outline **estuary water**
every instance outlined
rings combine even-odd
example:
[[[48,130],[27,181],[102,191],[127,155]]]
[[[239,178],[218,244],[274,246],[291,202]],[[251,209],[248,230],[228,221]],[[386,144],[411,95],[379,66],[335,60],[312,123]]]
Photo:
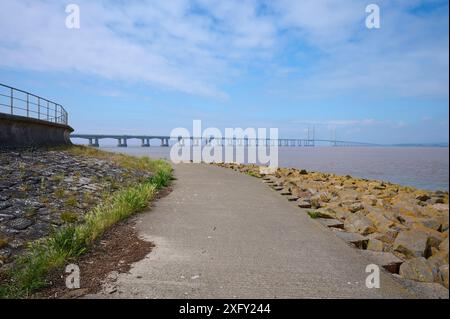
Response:
[[[449,149],[444,147],[326,147],[305,148],[291,147],[279,147],[279,167],[295,168],[346,175],[364,178],[381,180],[429,190],[449,190]],[[107,151],[121,152],[133,155],[145,155],[156,158],[170,158],[170,148],[154,146],[147,148],[143,148],[137,145],[131,145],[125,149],[112,146],[101,147]]]

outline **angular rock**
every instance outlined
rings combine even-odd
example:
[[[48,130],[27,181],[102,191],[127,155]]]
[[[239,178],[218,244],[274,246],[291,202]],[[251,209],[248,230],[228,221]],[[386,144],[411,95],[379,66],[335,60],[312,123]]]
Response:
[[[448,214],[449,208],[449,204],[435,204],[431,206],[433,207],[431,208],[438,210],[438,211],[447,212]]]
[[[378,200],[377,196],[373,195],[364,195],[362,198],[363,202],[366,203],[371,206],[376,206],[378,201]]]
[[[367,238],[357,233],[353,233],[339,230],[340,229],[333,229],[334,232],[337,237],[343,240],[347,243],[351,244],[361,249],[365,248],[367,243]]]
[[[381,252],[366,250],[364,250],[360,253],[367,257],[370,261],[379,266],[382,267],[391,273],[398,274],[400,266],[403,262],[403,261],[391,253],[387,252]]]
[[[395,223],[385,217],[381,211],[372,211],[366,215],[367,218],[372,221],[375,226],[380,232],[385,233],[391,230],[391,229],[395,224]]]
[[[349,216],[345,221],[344,226],[345,224],[345,229],[351,232],[354,232],[359,233],[363,235],[368,235],[375,232],[376,230],[374,224],[367,217],[354,214],[354,215]]]
[[[311,208],[311,203],[309,201],[301,200],[303,199],[297,201],[299,207],[302,208],[307,209]]]
[[[447,263],[446,265],[442,265],[439,269],[438,275],[439,277],[439,283],[440,283],[445,287],[448,289],[449,289],[449,266]]]
[[[384,249],[384,243],[381,241],[377,239],[369,239],[367,243],[367,248],[365,249],[369,250],[382,252]]]
[[[336,219],[318,218],[316,220],[323,225],[330,228],[336,228],[343,229],[345,224]]]
[[[316,216],[316,218],[331,219],[335,219],[336,215],[334,211],[332,209],[328,208],[321,208],[310,212]]]
[[[421,282],[408,279],[406,279],[398,275],[394,275],[398,280],[400,284],[408,290],[413,292],[420,299],[449,299],[449,292],[447,288],[438,283]]]
[[[9,226],[17,230],[23,230],[27,228],[33,224],[34,223],[30,220],[25,218],[18,218],[9,222]]]
[[[449,263],[448,258],[448,254],[447,254],[444,252],[442,252],[435,248],[433,248],[431,249],[432,253],[432,256],[427,259],[430,264],[436,269],[444,265]]]
[[[442,228],[442,222],[436,218],[426,218],[414,216],[406,215],[398,215],[397,218],[402,224],[410,228],[411,228],[417,225],[421,225],[428,228],[435,230],[443,229]]]
[[[319,196],[315,195],[311,197],[310,200],[311,207],[315,209],[320,209],[318,208],[322,207],[321,205],[321,201]]]
[[[400,266],[400,270],[399,274],[403,277],[407,279],[423,282],[434,282],[434,278],[433,269],[424,257],[418,257],[406,261]]]
[[[447,259],[448,258],[449,252],[449,238],[447,237],[446,239],[442,241],[438,248],[440,252],[441,252],[447,255]]]
[[[0,202],[8,201],[7,200],[11,197],[8,195],[1,195],[0,193]],[[0,189],[1,191],[1,186]]]
[[[427,194],[425,193],[420,193],[422,194],[418,194],[416,197],[417,200],[425,202],[426,201],[432,198]]]
[[[428,202],[432,204],[444,204],[445,202],[444,198],[436,197],[432,197]]]
[[[426,227],[420,224],[414,224],[411,229],[413,231],[425,233],[428,237],[428,248],[435,247],[435,248],[439,247],[439,246],[445,238],[445,235],[439,232],[432,229]]]
[[[399,232],[398,230],[392,229],[388,231],[389,232],[372,234],[370,236],[374,235],[372,238],[379,240],[386,244],[390,244],[389,245],[393,244]]]
[[[4,210],[12,206],[12,203],[7,201],[3,201],[1,202],[0,203],[0,211]]]
[[[414,231],[408,231],[400,232],[395,241],[394,242],[394,250],[402,254],[407,258],[422,257],[426,255],[428,238],[427,234],[422,232]]]
[[[364,205],[363,204],[358,202],[359,203],[354,203],[350,205],[349,210],[350,212],[355,213],[359,211],[364,209]]]
[[[11,254],[11,250],[9,248],[5,247],[6,248],[0,248],[0,261],[4,261],[8,259]]]

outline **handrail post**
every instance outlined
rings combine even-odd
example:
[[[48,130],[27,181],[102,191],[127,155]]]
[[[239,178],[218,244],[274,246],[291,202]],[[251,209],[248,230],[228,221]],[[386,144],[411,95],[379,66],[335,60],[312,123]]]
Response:
[[[13,104],[13,90],[11,87],[11,114],[12,116],[14,112],[13,111],[13,107],[14,109]]]
[[[47,115],[47,121],[49,121],[49,101],[47,101],[47,113],[46,111]]]
[[[57,110],[58,106],[59,105],[55,104],[55,123],[57,123]]]
[[[40,97],[38,97],[38,119],[40,119]]]
[[[27,117],[29,117],[29,95],[27,92]]]

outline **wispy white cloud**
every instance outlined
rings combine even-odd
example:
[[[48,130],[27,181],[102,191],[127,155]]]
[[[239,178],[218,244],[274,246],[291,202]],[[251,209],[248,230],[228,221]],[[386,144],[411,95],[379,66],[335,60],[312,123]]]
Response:
[[[253,4],[243,5],[234,15],[232,11],[238,7],[238,2],[214,6],[208,2],[208,7],[201,7],[202,3],[198,3],[198,10],[208,10],[206,14],[195,11],[192,2],[183,0],[165,1],[96,2],[83,0],[77,1],[81,9],[81,30],[67,30],[64,25],[66,16],[63,5],[58,1],[25,1],[5,0],[0,3],[0,66],[4,67],[43,71],[76,71],[100,76],[109,79],[144,82],[157,87],[172,89],[187,93],[222,98],[226,98],[227,93],[220,89],[220,84],[232,77],[238,70],[234,64],[249,58],[249,54],[253,51],[264,53],[267,48],[271,46],[275,35],[272,25],[256,15]],[[259,54],[250,54],[253,58]]]
[[[448,98],[448,13],[441,10],[431,10],[425,14],[418,14],[412,9],[430,1],[420,0],[377,1],[381,8],[382,26],[381,30],[369,30],[364,27],[365,3],[358,0],[339,1],[335,0],[263,1],[178,0],[164,1],[75,1],[81,6],[81,30],[67,30],[64,25],[66,15],[63,4],[56,0],[2,0],[0,4],[0,67],[27,70],[66,72],[74,71],[108,79],[144,83],[150,86],[203,96],[226,99],[229,93],[225,89],[225,85],[246,74],[256,62],[267,67],[267,82],[273,92],[287,96],[318,98],[343,94],[381,96]],[[286,49],[297,46],[287,59],[279,59]]]

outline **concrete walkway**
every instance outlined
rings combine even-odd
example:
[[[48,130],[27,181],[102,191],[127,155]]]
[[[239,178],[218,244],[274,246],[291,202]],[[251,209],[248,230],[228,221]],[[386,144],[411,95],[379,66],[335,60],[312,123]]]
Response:
[[[370,262],[357,250],[348,246],[329,230],[312,220],[300,209],[264,184],[261,180],[227,169],[204,165],[182,164],[174,166],[177,180],[170,195],[158,201],[150,212],[140,215],[137,226],[141,236],[155,243],[156,247],[145,259],[135,264],[129,274],[121,274],[116,282],[117,292],[110,295],[100,295],[96,297],[145,298],[412,298],[411,293],[402,287],[389,275],[382,272],[380,289],[368,289],[365,285],[365,268]]]

